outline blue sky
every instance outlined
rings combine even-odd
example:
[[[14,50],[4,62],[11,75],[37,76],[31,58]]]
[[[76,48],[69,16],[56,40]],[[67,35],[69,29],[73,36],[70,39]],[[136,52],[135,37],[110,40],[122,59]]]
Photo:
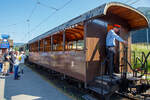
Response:
[[[58,9],[71,0],[0,0],[0,34],[2,33],[9,34],[12,40],[13,38],[14,42],[26,42],[35,37],[65,22],[86,12],[88,12],[87,11],[99,6],[104,3],[112,1],[115,1],[130,4],[133,2],[135,2],[137,3],[130,5],[136,8],[139,7],[150,7],[150,0],[73,0],[67,5],[62,9],[56,12],[55,13],[56,10],[55,9],[51,9],[51,7]],[[30,20],[27,22],[28,18]]]

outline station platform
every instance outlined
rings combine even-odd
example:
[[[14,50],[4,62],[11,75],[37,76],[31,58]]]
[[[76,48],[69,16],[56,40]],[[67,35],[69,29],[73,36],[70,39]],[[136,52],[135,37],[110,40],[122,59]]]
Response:
[[[13,74],[3,77],[5,76],[0,75],[0,100],[72,100],[72,98],[71,98],[59,90],[57,89],[51,84],[45,80],[39,75],[31,70],[30,68],[26,67],[24,69],[24,73],[23,75],[21,74],[20,80],[14,80],[13,78]]]

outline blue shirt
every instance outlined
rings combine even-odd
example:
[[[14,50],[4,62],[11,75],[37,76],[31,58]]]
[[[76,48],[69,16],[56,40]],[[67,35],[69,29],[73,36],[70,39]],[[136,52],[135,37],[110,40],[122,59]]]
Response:
[[[124,42],[124,40],[114,32],[113,28],[112,30],[109,31],[106,38],[106,46],[116,46],[115,41],[115,39],[119,41],[120,42]]]

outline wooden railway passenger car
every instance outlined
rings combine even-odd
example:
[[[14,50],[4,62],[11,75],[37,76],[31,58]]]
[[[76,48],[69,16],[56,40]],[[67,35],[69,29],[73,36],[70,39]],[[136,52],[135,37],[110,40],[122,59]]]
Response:
[[[142,13],[135,9],[127,5],[120,3],[116,2],[112,2],[110,3],[104,4],[67,22],[41,35],[33,39],[28,42],[29,46],[29,61],[51,69],[64,74],[72,77],[79,80],[87,83],[91,81],[97,76],[101,74],[100,68],[106,66],[101,66],[101,64],[104,60],[106,57],[105,45],[105,41],[107,33],[112,27],[113,24],[117,24],[121,25],[121,29],[120,36],[124,39],[128,41],[128,59],[130,62],[131,39],[130,35],[130,31],[132,31],[148,27],[148,20]],[[121,59],[124,55],[123,54],[118,52],[115,57],[115,65],[120,67],[121,63]],[[118,43],[116,48],[117,50],[121,50],[122,48],[122,44]]]

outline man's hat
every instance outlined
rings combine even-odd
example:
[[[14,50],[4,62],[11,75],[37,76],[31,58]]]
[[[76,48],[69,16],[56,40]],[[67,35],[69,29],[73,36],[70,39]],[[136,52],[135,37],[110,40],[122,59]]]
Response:
[[[121,26],[117,24],[112,25],[117,28],[121,28]]]

